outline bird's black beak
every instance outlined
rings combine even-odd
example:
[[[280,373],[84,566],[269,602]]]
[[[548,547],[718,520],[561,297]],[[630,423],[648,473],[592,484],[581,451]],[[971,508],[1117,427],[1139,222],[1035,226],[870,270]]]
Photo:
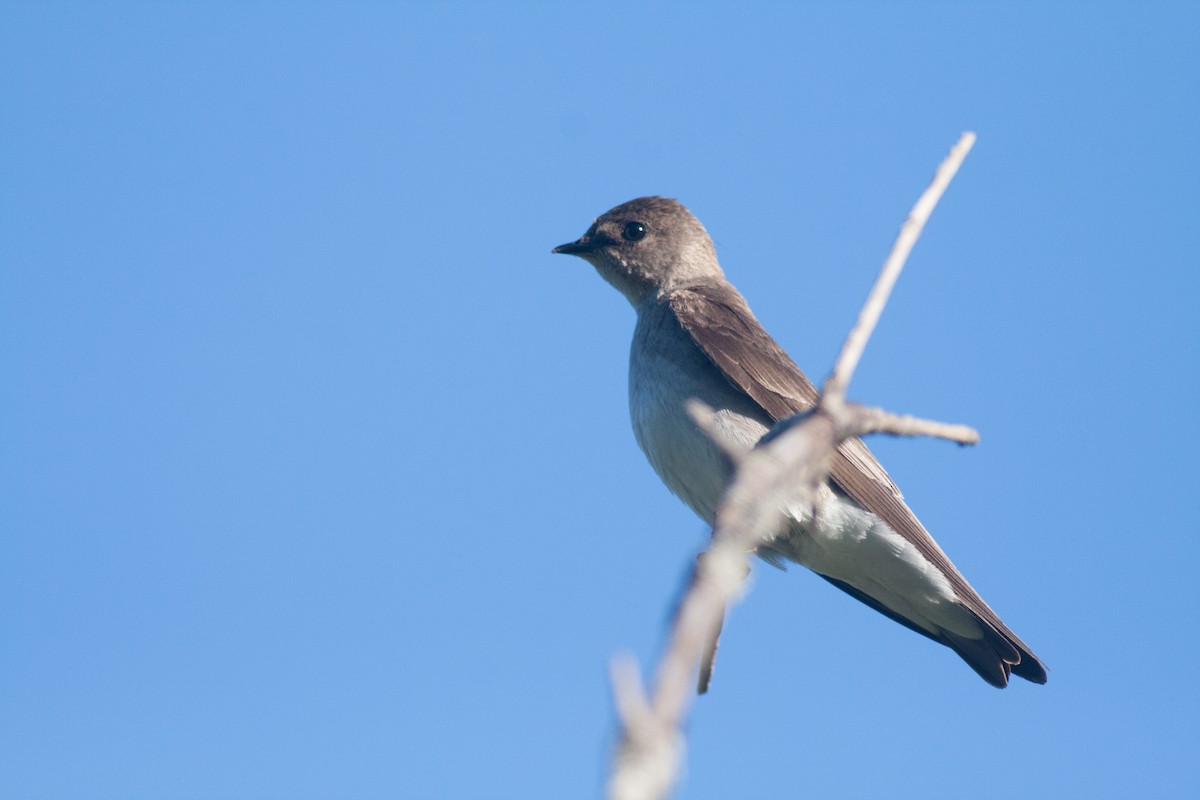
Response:
[[[562,254],[581,255],[590,252],[593,248],[593,244],[587,235],[575,241],[560,245],[554,248],[551,252],[554,254]]]

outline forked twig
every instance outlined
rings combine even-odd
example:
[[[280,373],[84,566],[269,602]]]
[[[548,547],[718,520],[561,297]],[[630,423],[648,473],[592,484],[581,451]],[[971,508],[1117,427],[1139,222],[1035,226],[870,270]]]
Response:
[[[827,479],[830,460],[843,439],[872,432],[934,436],[972,445],[979,435],[969,427],[918,419],[845,403],[845,391],[902,268],[926,221],[974,142],[974,133],[963,134],[907,217],[813,410],[779,422],[765,440],[747,454],[728,453],[736,463],[735,475],[722,500],[710,546],[697,560],[694,576],[684,596],[657,671],[653,695],[647,697],[632,658],[614,662],[612,681],[622,730],[609,777],[608,796],[614,800],[653,800],[664,797],[677,782],[684,751],[683,721],[693,697],[694,677],[712,631],[719,628],[726,606],[740,594],[749,570],[749,557],[760,544],[774,536],[783,522],[782,509],[795,502],[811,505],[818,489]],[[713,434],[713,410],[694,400],[688,409],[694,420],[718,444],[722,441]]]

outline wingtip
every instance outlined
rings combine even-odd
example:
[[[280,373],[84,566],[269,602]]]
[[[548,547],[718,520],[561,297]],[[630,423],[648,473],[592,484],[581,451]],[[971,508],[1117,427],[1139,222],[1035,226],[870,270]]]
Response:
[[[1021,662],[1013,667],[1013,673],[1024,679],[1036,684],[1045,685],[1048,679],[1045,666],[1035,657],[1031,653],[1023,652]]]
[[[1003,689],[1007,687],[1011,675],[1015,675],[1036,684],[1045,684],[1047,680],[1045,668],[1038,659],[1023,646],[1019,646],[998,631],[992,631],[993,636],[975,639],[955,635],[944,630],[940,639],[954,651],[981,677],[992,686]]]

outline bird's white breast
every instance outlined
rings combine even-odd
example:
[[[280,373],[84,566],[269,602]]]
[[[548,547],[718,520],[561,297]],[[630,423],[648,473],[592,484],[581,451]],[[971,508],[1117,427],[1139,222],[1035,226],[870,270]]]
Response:
[[[651,301],[640,307],[631,349],[629,381],[629,400],[632,425],[637,442],[664,484],[710,524],[730,475],[729,466],[721,452],[691,420],[686,411],[686,401],[695,397],[715,409],[718,432],[740,447],[750,449],[768,429],[769,420],[749,398],[729,384],[678,323],[668,306]]]
[[[638,307],[638,319],[631,348],[629,390],[631,420],[636,440],[664,484],[710,525],[730,476],[730,465],[718,449],[687,416],[687,399],[698,398],[715,410],[718,433],[741,448],[751,449],[773,422],[754,401],[728,381],[679,324],[668,306],[650,301]],[[932,632],[940,626],[968,636],[978,636],[977,625],[959,605],[945,577],[910,544],[874,515],[824,486],[816,520],[810,508],[791,508],[792,523],[772,544],[759,550],[769,560],[787,559],[854,586]]]

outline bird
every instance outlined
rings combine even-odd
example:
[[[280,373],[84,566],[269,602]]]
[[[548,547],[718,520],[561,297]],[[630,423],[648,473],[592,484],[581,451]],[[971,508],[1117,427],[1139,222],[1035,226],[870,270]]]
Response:
[[[756,319],[745,299],[725,277],[710,236],[699,220],[677,200],[653,195],[630,200],[600,215],[580,238],[552,249],[552,253],[581,257],[630,302],[637,314],[629,360],[629,406],[634,438],[663,484],[711,527],[733,468],[725,450],[749,450],[780,420],[815,407],[818,390]],[[863,603],[904,626],[955,651],[985,682],[1003,689],[1012,674],[1041,685],[1047,678],[1045,666],[980,597],[915,516],[886,472],[860,438],[846,439],[834,456],[829,479],[815,508],[789,508],[785,528],[756,552],[770,564],[798,563]],[[694,397],[713,409],[711,430],[724,441],[718,445],[693,422],[686,407]],[[701,667],[700,692],[706,691],[719,628]]]

